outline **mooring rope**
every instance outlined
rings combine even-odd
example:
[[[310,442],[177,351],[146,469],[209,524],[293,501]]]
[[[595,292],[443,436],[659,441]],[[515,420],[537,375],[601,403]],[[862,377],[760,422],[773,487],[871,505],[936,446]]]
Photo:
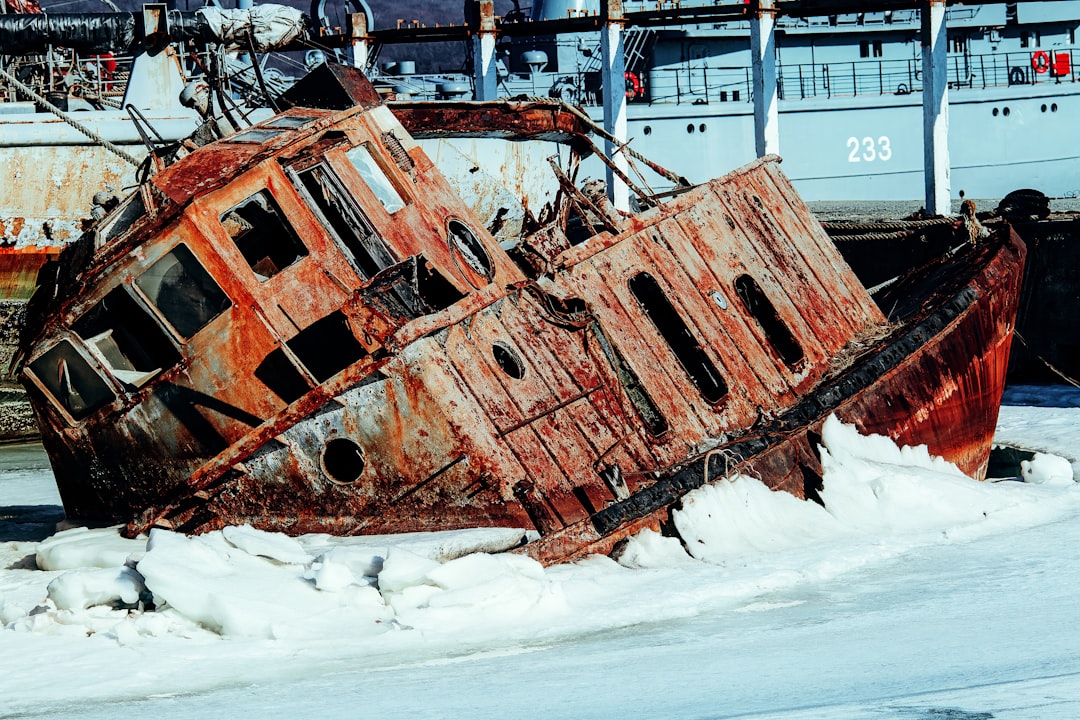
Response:
[[[32,98],[49,112],[53,114],[76,130],[114,154],[136,167],[141,166],[141,161],[99,135],[74,119],[54,105],[30,87],[19,80],[13,75],[0,67],[0,76],[8,80],[18,89]]]

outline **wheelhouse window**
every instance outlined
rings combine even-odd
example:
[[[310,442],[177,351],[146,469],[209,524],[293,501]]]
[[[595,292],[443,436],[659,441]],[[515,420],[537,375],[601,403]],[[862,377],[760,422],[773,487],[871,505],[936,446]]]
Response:
[[[329,229],[345,250],[354,267],[364,279],[369,279],[385,268],[392,266],[396,262],[383,242],[377,235],[338,179],[325,164],[321,163],[296,173],[302,190],[325,220]]]
[[[728,392],[726,382],[655,279],[648,273],[642,272],[630,279],[628,283],[631,291],[641,307],[657,329],[705,400],[711,404],[718,403]]]
[[[180,244],[152,266],[135,281],[139,288],[179,334],[186,339],[191,337],[212,320],[231,306],[231,302],[186,245]]]
[[[402,197],[382,168],[378,163],[367,144],[361,144],[346,151],[345,155],[361,177],[389,214],[404,208],[405,203]]]
[[[114,400],[115,395],[101,376],[76,349],[70,341],[63,340],[28,365],[30,370],[63,409],[75,420],[83,419],[96,409]]]
[[[308,254],[307,249],[285,217],[272,195],[265,188],[219,216],[221,223],[244,257],[251,269],[260,281],[264,282]]]
[[[72,328],[84,341],[111,375],[129,387],[140,387],[162,370],[179,362],[181,356],[161,324],[124,287],[117,287],[74,323]]]

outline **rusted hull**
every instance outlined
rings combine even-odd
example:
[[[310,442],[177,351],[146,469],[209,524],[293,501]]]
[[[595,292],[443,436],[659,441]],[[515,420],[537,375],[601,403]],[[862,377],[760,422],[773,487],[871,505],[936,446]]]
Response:
[[[27,347],[24,377],[69,515],[128,524],[131,533],[157,525],[193,533],[240,522],[283,532],[383,533],[502,525],[530,530],[540,537],[523,550],[548,563],[606,549],[640,527],[657,525],[686,492],[739,466],[777,489],[812,498],[821,480],[814,436],[828,414],[943,455],[977,477],[984,470],[1004,374],[1024,247],[1007,232],[909,277],[881,307],[860,284],[772,158],[668,198],[641,196],[648,209],[624,218],[574,183],[576,160],[551,167],[557,191],[542,210],[523,197],[504,214],[518,219],[513,237],[499,235],[489,207],[462,196],[460,188],[486,188],[494,182],[449,181],[442,172],[479,170],[466,161],[438,167],[390,112],[362,92],[359,106],[339,113],[298,108],[264,126],[261,144],[223,141],[203,148],[155,176],[138,201],[157,203],[150,214],[123,208],[68,251],[30,307],[40,332]],[[500,131],[530,142],[544,123],[568,135],[575,152],[588,144],[554,106],[515,105]],[[167,291],[163,266],[192,279],[182,295]],[[266,250],[244,236],[251,229],[277,244]],[[469,129],[469,110],[458,108],[452,122]],[[477,121],[506,111],[479,107]],[[500,195],[513,203],[513,180]]]

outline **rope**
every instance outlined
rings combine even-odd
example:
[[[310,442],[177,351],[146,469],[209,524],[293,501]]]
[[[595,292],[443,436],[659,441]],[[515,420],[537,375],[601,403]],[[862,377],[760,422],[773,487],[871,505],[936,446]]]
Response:
[[[1051,371],[1057,375],[1070,385],[1080,389],[1080,383],[1075,379],[1060,370],[1034,350],[1021,334],[1014,327],[1013,336],[1019,340],[1028,350],[1031,354]]]
[[[18,89],[32,98],[48,111],[53,114],[79,132],[135,167],[139,167],[141,162],[125,151],[100,136],[68,115],[35,91],[2,68],[0,68],[0,75],[9,81]]]

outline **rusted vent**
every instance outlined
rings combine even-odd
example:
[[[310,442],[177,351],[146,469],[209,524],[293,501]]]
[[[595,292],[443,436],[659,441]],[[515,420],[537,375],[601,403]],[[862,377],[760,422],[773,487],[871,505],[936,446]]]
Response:
[[[500,369],[509,376],[515,379],[522,379],[525,374],[525,366],[522,359],[516,350],[502,343],[493,343],[492,351],[493,356]]]
[[[347,484],[356,482],[363,472],[365,465],[364,450],[352,440],[345,438],[335,438],[326,443],[321,456],[321,463],[323,471],[330,480],[338,483]]]
[[[413,161],[400,141],[393,132],[388,131],[381,134],[380,139],[394,161],[402,171],[411,175],[415,166]]]

